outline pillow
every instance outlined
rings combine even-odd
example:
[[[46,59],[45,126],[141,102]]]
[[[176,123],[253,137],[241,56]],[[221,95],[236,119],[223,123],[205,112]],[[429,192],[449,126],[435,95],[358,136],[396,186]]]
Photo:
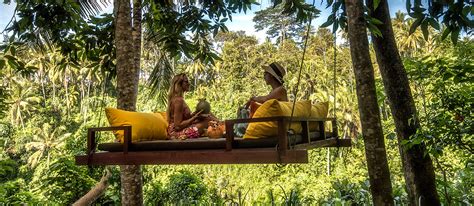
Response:
[[[311,113],[310,117],[313,118],[327,118],[328,114],[328,102],[319,102],[311,106]],[[310,122],[309,127],[309,128],[311,132],[316,131],[320,131],[318,122]]]
[[[163,117],[166,122],[168,122],[167,119],[167,112],[166,111],[164,112],[156,112],[154,113],[159,114]]]
[[[111,126],[121,126],[132,125],[132,142],[151,140],[162,140],[167,139],[167,130],[168,124],[165,120],[160,113],[147,113],[133,112],[112,108],[106,108],[105,110],[107,118]],[[114,131],[115,135],[120,142],[123,142],[124,134],[124,130]]]
[[[279,116],[291,116],[293,102],[280,102],[275,99],[267,101],[258,108],[252,118],[270,117]],[[250,123],[243,137],[245,139],[257,139],[264,138],[273,137],[278,135],[277,126],[277,122],[253,122],[255,123]],[[311,108],[311,101],[299,101],[295,103],[294,117],[309,117]],[[302,129],[300,123],[291,123],[290,128],[296,133],[301,133]]]

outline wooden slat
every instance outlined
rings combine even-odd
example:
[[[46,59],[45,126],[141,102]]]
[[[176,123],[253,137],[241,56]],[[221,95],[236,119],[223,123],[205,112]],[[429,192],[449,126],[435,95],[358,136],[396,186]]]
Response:
[[[164,151],[136,152],[129,152],[127,155],[122,152],[101,152],[92,154],[92,155],[89,159],[87,155],[76,156],[76,165],[106,165],[144,165],[148,164],[159,165],[199,164],[263,164],[286,163],[308,163],[308,157],[307,150],[302,149],[296,150],[290,150],[286,151],[286,155],[280,157],[278,151],[274,148],[267,148],[265,149],[234,149],[230,151],[220,150],[198,150]]]
[[[298,117],[278,116],[276,116],[272,117],[253,118],[247,119],[236,119],[226,120],[226,122],[228,122],[232,124],[241,123],[261,122],[276,121],[282,120],[294,122],[307,121],[311,122],[324,121],[332,121],[335,119],[333,118],[318,118]]]
[[[351,139],[343,139],[333,138],[329,138],[329,139],[313,141],[311,143],[305,144],[299,144],[294,146],[295,149],[311,149],[325,147],[350,147],[352,143],[351,144]]]

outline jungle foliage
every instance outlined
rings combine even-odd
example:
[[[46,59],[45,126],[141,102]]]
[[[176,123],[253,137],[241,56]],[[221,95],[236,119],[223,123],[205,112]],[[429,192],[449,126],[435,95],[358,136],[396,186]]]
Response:
[[[147,112],[165,111],[166,105],[153,90],[166,93],[166,87],[153,87],[148,78],[157,74],[168,76],[182,72],[188,73],[193,90],[185,97],[192,108],[201,97],[211,102],[214,114],[222,119],[235,118],[237,109],[251,96],[265,94],[269,88],[265,87],[261,66],[278,60],[288,69],[284,84],[291,93],[298,87],[300,91],[294,100],[330,101],[330,115],[336,115],[342,137],[353,139],[354,147],[346,149],[315,150],[310,152],[310,163],[302,165],[249,165],[143,166],[144,194],[145,203],[150,205],[171,203],[186,204],[281,204],[290,205],[309,204],[330,205],[353,204],[370,204],[371,200],[358,111],[349,49],[346,43],[335,45],[330,30],[319,28],[310,36],[302,74],[303,81],[297,86],[297,76],[302,53],[301,45],[290,38],[283,38],[277,45],[270,41],[259,43],[256,38],[241,32],[217,33],[216,37],[202,36],[206,41],[215,42],[219,57],[213,58],[214,64],[204,64],[187,57],[173,59],[167,68],[157,66],[160,46],[146,41],[143,51],[137,110]],[[18,38],[10,38],[2,44],[0,55],[0,179],[0,203],[11,204],[71,204],[96,184],[104,171],[103,167],[86,168],[74,165],[74,155],[85,153],[87,128],[108,125],[104,112],[104,107],[115,107],[116,101],[113,46],[107,42],[94,41],[94,35],[112,36],[112,15],[103,15],[82,23],[84,27],[74,36],[64,35],[65,41],[51,42],[50,47],[38,47]],[[401,34],[397,40],[408,72],[422,127],[413,141],[404,143],[408,146],[424,142],[429,148],[429,153],[435,157],[438,191],[444,203],[466,205],[474,203],[474,171],[472,106],[473,94],[474,43],[471,36],[460,40],[454,45],[450,39],[443,39],[443,33],[431,31],[430,38],[425,39],[420,31],[410,32],[414,19],[399,16],[394,22],[395,35]],[[398,205],[406,205],[406,193],[394,127],[383,90],[380,76],[376,70],[377,92],[381,112],[391,175],[394,201]],[[120,176],[118,167],[113,167],[109,188],[96,204],[120,204]],[[66,55],[61,43],[74,43],[74,56]],[[112,135],[101,135],[100,141],[112,141]],[[332,95],[335,87],[338,96]],[[337,75],[333,80],[333,68]]]

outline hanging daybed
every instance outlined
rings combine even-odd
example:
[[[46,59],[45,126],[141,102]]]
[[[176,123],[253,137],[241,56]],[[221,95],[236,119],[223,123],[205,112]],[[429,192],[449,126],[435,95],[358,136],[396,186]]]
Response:
[[[338,138],[336,120],[332,118],[321,119],[317,118],[268,117],[264,118],[242,119],[226,120],[226,138],[212,139],[206,137],[194,139],[180,140],[162,140],[138,142],[131,142],[132,126],[108,127],[92,128],[88,129],[87,148],[87,155],[76,155],[76,164],[81,165],[141,165],[152,164],[157,165],[164,164],[168,165],[177,164],[258,164],[281,163],[308,163],[308,150],[323,147],[351,147],[351,139],[342,139]],[[277,122],[278,135],[274,137],[258,139],[243,139],[234,135],[233,126],[237,123],[261,122],[272,121]],[[97,133],[104,131],[115,131],[124,130],[124,143],[107,143],[97,144]],[[301,123],[303,133],[295,135],[288,135],[287,130],[289,121]],[[309,122],[317,122],[319,126],[319,132],[309,132]],[[325,126],[326,121],[332,122],[332,130],[327,132]]]

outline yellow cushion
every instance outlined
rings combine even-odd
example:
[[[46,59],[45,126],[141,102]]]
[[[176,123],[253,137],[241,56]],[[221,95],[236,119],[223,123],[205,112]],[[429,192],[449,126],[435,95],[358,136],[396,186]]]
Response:
[[[279,116],[291,116],[293,102],[280,102],[274,99],[267,101],[258,108],[252,118],[270,117]],[[271,137],[277,136],[278,133],[277,128],[277,122],[258,122],[254,123],[250,123],[243,138],[246,139],[255,139]],[[311,108],[311,101],[299,101],[295,103],[295,108],[293,116],[296,117],[309,117]],[[300,123],[291,123],[290,128],[296,133],[301,133],[302,129]]]
[[[159,114],[163,117],[166,122],[168,122],[167,119],[167,112],[166,111],[164,112],[154,112],[158,114]]]
[[[311,118],[327,118],[328,114],[328,102],[319,102],[311,106]],[[310,131],[319,131],[319,124],[316,122],[310,122],[309,127]]]
[[[167,139],[167,128],[168,124],[165,120],[160,113],[147,113],[133,112],[112,108],[106,108],[105,111],[109,122],[111,126],[123,126],[132,125],[132,142],[151,140],[162,140]],[[121,142],[123,142],[124,132],[123,130],[119,131],[115,131],[114,133],[117,138]]]

